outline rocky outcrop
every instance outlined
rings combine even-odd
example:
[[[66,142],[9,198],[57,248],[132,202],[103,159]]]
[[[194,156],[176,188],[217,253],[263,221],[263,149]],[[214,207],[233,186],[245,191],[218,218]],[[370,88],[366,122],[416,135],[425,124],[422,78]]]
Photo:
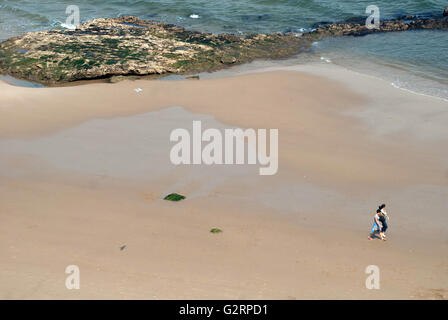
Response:
[[[222,34],[218,35],[185,30],[184,28],[157,22],[143,20],[133,17],[122,17],[114,19],[97,19],[86,23],[73,30],[56,30],[28,33],[22,36],[10,39],[0,44],[0,71],[17,77],[49,84],[80,80],[104,78],[113,76],[181,74],[216,70],[228,65],[247,62],[257,58],[282,58],[298,52],[307,44],[292,34],[272,34],[268,35],[260,34],[243,37],[230,34]]]
[[[49,85],[80,80],[109,78],[120,79],[124,76],[139,76],[150,75],[161,76],[169,74],[190,74],[205,71],[214,71],[230,65],[248,62],[257,59],[275,59],[287,57],[300,52],[309,47],[311,42],[330,36],[362,36],[370,33],[426,29],[448,29],[448,18],[445,14],[431,17],[405,16],[386,21],[382,21],[378,29],[368,29],[365,25],[365,18],[352,19],[339,23],[322,23],[315,25],[312,31],[306,33],[260,34],[241,36],[230,34],[215,34],[192,31],[176,26],[158,22],[142,20],[135,17],[123,17],[112,19],[96,19],[82,24],[75,30],[53,30],[29,33],[0,43],[0,73],[7,74],[20,78],[35,81]]]
[[[426,18],[420,18],[417,16],[411,16],[407,15],[390,20],[381,21],[378,29],[374,28],[370,29],[366,27],[365,18],[359,18],[353,19],[340,23],[325,23],[314,25],[315,29],[306,35],[308,38],[317,39],[332,36],[362,36],[373,33],[384,32],[388,32],[405,31],[427,29],[448,29],[448,17],[442,16],[438,16]]]

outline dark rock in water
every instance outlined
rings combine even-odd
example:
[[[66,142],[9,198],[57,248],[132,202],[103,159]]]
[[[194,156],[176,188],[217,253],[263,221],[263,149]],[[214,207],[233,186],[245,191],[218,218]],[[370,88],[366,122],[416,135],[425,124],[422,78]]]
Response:
[[[269,19],[271,16],[268,14],[264,14],[260,15],[242,15],[241,17],[242,21],[247,22],[251,22],[265,20]]]
[[[365,24],[365,19],[354,19],[352,18],[347,21],[323,25],[325,24],[316,25],[316,29],[311,32],[304,34],[305,38],[312,39],[319,39],[331,36],[361,36],[373,33],[382,32],[389,32],[424,29],[448,29],[448,17],[441,17],[434,14],[427,18],[421,18],[418,16],[402,16],[396,19],[386,20],[380,22],[379,28],[375,28],[369,29]]]
[[[113,19],[97,19],[84,23],[75,30],[56,30],[28,33],[22,36],[10,39],[0,44],[0,73],[7,74],[20,78],[47,84],[54,84],[79,80],[96,79],[124,76],[162,75],[169,74],[185,74],[217,70],[231,64],[248,62],[253,60],[286,57],[297,53],[310,44],[293,35],[259,34],[246,37],[229,34],[218,35],[193,31],[188,31],[183,28],[163,23],[143,20],[135,17],[122,17]]]
[[[352,23],[361,24],[365,23],[366,18],[364,17],[351,17],[345,20],[346,23]]]
[[[282,33],[285,34],[291,33],[295,33],[298,31],[294,28],[287,28],[283,30]]]
[[[448,15],[448,7],[446,8],[445,8],[443,13],[443,17],[447,17]]]
[[[315,23],[310,27],[313,29],[321,27],[327,25],[329,25],[335,22],[327,21],[321,21],[316,23]]]

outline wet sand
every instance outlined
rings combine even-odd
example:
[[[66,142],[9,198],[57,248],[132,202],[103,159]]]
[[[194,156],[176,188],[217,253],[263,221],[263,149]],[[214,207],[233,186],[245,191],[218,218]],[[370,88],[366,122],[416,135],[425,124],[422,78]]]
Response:
[[[385,82],[338,68],[318,66],[296,66],[274,71],[195,81],[126,81],[114,84],[98,84],[57,88],[21,88],[0,82],[0,288],[0,298],[75,299],[81,298],[192,299],[300,299],[307,298],[414,299],[446,299],[448,295],[447,221],[448,193],[447,134],[448,102],[396,89]],[[259,165],[207,166],[173,166],[169,160],[169,132],[174,128],[190,128],[192,120],[202,120],[209,128],[279,128],[279,170],[275,176],[258,176]],[[376,206],[386,202],[391,219],[387,242],[367,240]],[[72,264],[79,265],[81,273],[81,290],[65,289],[65,267]],[[374,264],[381,270],[381,290],[368,290],[365,286],[365,267]],[[174,204],[161,199],[170,192],[178,192],[188,196],[185,201]],[[224,233],[212,234],[208,231],[215,226]]]

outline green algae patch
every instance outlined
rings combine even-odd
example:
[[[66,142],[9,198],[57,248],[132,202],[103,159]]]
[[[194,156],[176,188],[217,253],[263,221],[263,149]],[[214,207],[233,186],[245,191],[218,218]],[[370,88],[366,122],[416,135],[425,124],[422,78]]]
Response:
[[[173,201],[177,202],[178,201],[185,199],[186,197],[182,195],[176,193],[172,193],[168,195],[164,198],[164,200]]]

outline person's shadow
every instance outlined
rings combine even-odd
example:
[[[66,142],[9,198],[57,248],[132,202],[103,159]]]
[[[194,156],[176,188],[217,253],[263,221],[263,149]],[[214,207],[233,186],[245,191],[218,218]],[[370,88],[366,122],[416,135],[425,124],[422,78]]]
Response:
[[[381,240],[381,237],[380,237],[378,232],[375,232],[371,237],[373,241],[373,239],[377,239]]]

